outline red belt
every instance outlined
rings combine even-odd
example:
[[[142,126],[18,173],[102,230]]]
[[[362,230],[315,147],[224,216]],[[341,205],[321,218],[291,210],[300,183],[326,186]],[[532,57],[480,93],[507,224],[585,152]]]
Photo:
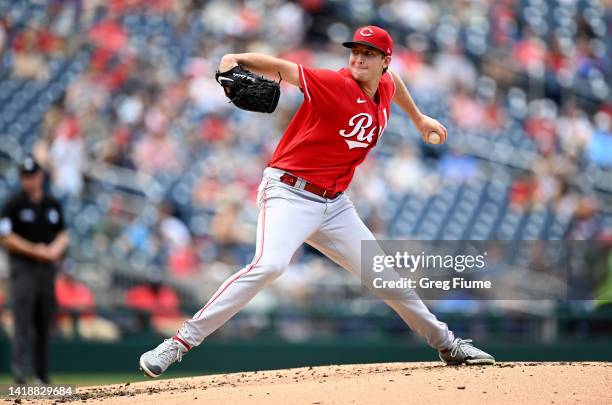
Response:
[[[335,193],[320,187],[308,182],[304,181],[304,186],[300,188],[324,198],[331,199],[335,199],[342,192],[337,192]],[[285,173],[280,177],[280,181],[291,186],[295,187],[295,186],[299,179],[297,177],[287,173]]]

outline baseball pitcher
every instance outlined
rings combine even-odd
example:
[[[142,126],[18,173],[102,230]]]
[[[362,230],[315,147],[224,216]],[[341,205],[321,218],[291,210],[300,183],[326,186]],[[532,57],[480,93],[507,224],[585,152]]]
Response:
[[[204,306],[192,318],[187,320],[176,334],[140,357],[139,366],[149,377],[158,377],[171,365],[226,322],[239,311],[261,290],[282,274],[296,250],[305,242],[317,249],[348,271],[361,278],[361,241],[376,239],[359,217],[350,199],[345,193],[357,167],[381,138],[388,123],[393,101],[406,112],[426,143],[444,143],[448,132],[440,122],[420,112],[400,77],[388,70],[393,51],[393,40],[386,31],[376,26],[365,26],[356,30],[352,41],[343,43],[350,51],[348,66],[337,71],[310,68],[281,59],[257,53],[229,54],[222,57],[216,77],[228,97],[237,107],[251,111],[271,113],[277,105],[280,93],[279,84],[265,77],[278,77],[299,88],[303,94],[303,102],[285,131],[264,173],[258,195],[259,212],[255,255],[251,263],[227,279]],[[455,335],[435,317],[413,291],[403,291],[392,297],[385,294],[385,302],[395,310],[408,326],[439,352],[440,358],[448,364],[494,364],[495,358]]]

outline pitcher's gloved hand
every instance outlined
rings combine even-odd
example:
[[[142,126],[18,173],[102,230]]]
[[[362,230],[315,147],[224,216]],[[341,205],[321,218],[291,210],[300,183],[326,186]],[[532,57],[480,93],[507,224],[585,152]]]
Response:
[[[278,103],[280,95],[280,84],[261,76],[257,75],[238,65],[227,71],[223,72],[216,71],[215,80],[223,87],[226,95],[234,105],[244,110],[258,112],[270,113],[274,111]]]

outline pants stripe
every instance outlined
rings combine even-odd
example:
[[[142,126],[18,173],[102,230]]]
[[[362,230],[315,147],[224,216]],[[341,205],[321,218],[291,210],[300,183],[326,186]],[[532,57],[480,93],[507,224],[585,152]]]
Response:
[[[241,277],[246,274],[250,272],[258,263],[263,255],[264,250],[265,234],[265,223],[266,205],[265,207],[266,190],[269,180],[265,184],[262,198],[263,202],[262,213],[262,221],[261,244],[261,248],[259,254],[249,266],[242,272],[238,274],[223,288],[195,315],[193,319],[195,320],[199,319],[203,312],[205,310],[216,301],[219,296],[232,284]]]

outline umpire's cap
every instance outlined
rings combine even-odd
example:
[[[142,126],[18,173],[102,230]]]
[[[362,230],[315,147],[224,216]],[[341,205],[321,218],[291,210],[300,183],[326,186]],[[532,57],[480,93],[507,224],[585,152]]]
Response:
[[[41,168],[34,158],[30,155],[26,156],[19,166],[19,170],[21,175],[28,175],[33,174],[38,172],[42,169]]]
[[[370,46],[379,50],[387,56],[391,56],[393,51],[393,41],[388,32],[381,28],[376,26],[371,25],[358,28],[355,32],[352,41],[347,41],[342,44],[344,47],[351,48],[356,44],[361,44]]]

